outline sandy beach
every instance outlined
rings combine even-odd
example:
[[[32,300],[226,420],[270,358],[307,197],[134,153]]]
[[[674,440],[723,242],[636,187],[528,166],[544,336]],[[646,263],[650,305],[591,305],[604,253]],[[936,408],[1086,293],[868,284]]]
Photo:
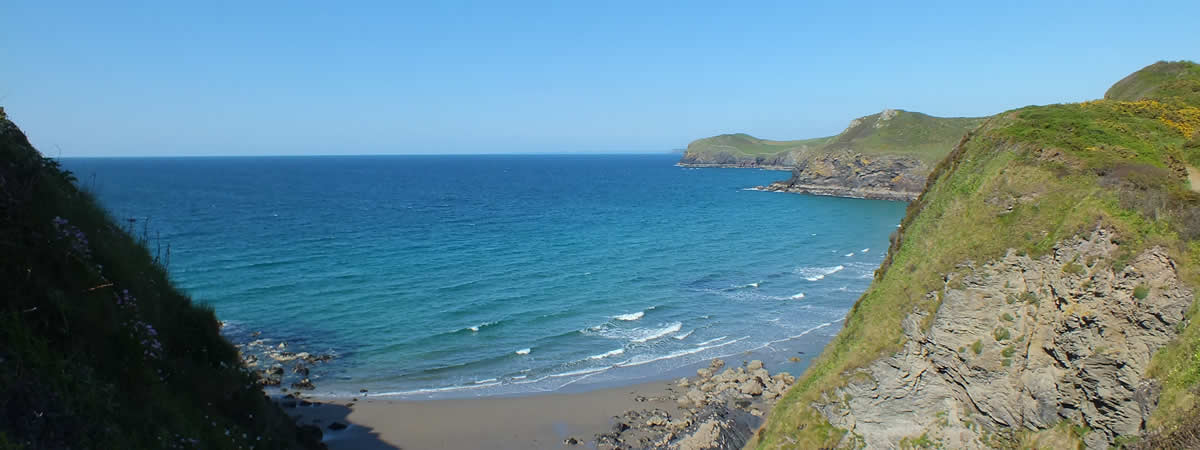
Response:
[[[310,405],[287,409],[303,423],[321,426],[325,433],[324,440],[331,449],[544,449],[569,447],[563,442],[573,436],[584,449],[596,434],[610,431],[615,417],[630,409],[663,409],[676,414],[680,409],[668,395],[680,389],[667,382],[659,382],[579,393],[555,393],[517,397],[494,397],[419,401],[364,397],[352,399],[313,398]],[[350,426],[341,430],[332,430],[328,427],[336,421]]]
[[[370,396],[369,392],[353,397],[286,396],[277,400],[301,425],[315,425],[324,431],[323,441],[332,449],[487,449],[622,448],[675,447],[689,449],[740,447],[758,426],[774,404],[796,379],[786,372],[770,373],[760,360],[729,362],[717,358],[696,370],[693,377],[581,392],[536,394],[514,397],[489,397],[430,400],[412,400]]]
[[[689,365],[658,375],[658,379],[629,385],[574,391],[441,399],[400,398],[366,392],[353,396],[327,396],[290,391],[300,398],[276,397],[282,407],[301,424],[317,425],[324,433],[324,442],[332,449],[545,449],[562,448],[643,448],[668,440],[675,442],[695,433],[707,422],[718,422],[722,429],[717,434],[735,441],[753,430],[795,378],[807,365],[809,355],[815,355],[826,339],[812,335],[752,352]],[[564,443],[573,437],[579,443],[572,445]],[[608,436],[598,441],[600,433]],[[764,366],[759,360],[771,361]]]

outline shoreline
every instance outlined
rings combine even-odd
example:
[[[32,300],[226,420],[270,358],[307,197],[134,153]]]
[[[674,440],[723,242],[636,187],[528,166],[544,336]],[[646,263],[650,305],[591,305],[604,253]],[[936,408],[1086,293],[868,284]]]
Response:
[[[421,400],[362,397],[349,400],[343,398],[311,397],[311,405],[285,409],[300,423],[320,426],[324,432],[323,440],[332,450],[401,448],[410,449],[441,448],[484,448],[507,449],[534,448],[563,448],[565,441],[574,438],[584,447],[595,441],[595,436],[611,430],[616,416],[640,407],[675,408],[673,400],[667,400],[671,383],[661,381],[580,393],[544,393],[510,397],[487,397]],[[337,431],[329,428],[337,422],[348,426]]]
[[[791,171],[795,168],[792,166],[769,165],[747,164],[735,164],[713,163],[688,163],[678,162],[674,165],[677,167],[690,168],[725,168],[748,169],[754,169],[778,171]]]
[[[570,377],[544,376],[561,380],[552,384],[540,385],[541,381],[535,379],[525,383],[500,383],[473,385],[457,385],[408,391],[395,391],[386,386],[331,379],[329,372],[319,376],[316,370],[324,370],[323,362],[334,358],[330,356],[305,352],[293,353],[279,350],[276,346],[259,344],[263,339],[247,344],[238,344],[244,363],[255,370],[266,394],[277,398],[292,394],[301,399],[321,398],[336,401],[363,397],[366,391],[369,398],[401,401],[429,401],[489,398],[519,398],[529,396],[560,394],[584,394],[595,391],[642,385],[692,376],[714,358],[740,361],[761,360],[774,369],[797,373],[806,369],[809,358],[816,356],[841,328],[841,319],[814,326],[794,336],[763,342],[753,348],[738,351],[711,353],[706,357],[675,366],[658,367],[638,365],[625,366],[615,365],[593,372]]]
[[[797,184],[790,184],[786,181],[779,181],[766,186],[756,186],[745,190],[765,192],[773,192],[847,198],[904,202],[911,202],[916,200],[920,193],[916,192],[881,189],[871,189],[835,186],[831,185]]]
[[[271,396],[301,425],[317,425],[324,433],[323,441],[332,449],[457,448],[526,449],[533,448],[642,448],[702,435],[732,445],[749,438],[769,412],[774,401],[809,364],[841,326],[823,328],[821,333],[711,360],[704,360],[654,375],[651,381],[638,380],[618,385],[586,384],[572,385],[570,390],[451,398],[382,396],[369,391],[347,396],[293,390]]]
[[[503,396],[425,400],[373,397],[367,392],[353,398],[292,395],[276,399],[300,425],[314,425],[324,430],[323,441],[332,449],[451,448],[532,449],[577,447],[602,449],[660,447],[673,443],[689,442],[697,448],[722,448],[742,445],[762,422],[776,401],[796,379],[787,372],[770,373],[760,360],[728,362],[716,358],[697,369],[692,376],[670,381],[659,381],[580,392],[551,392],[509,397]]]
[[[834,185],[793,183],[791,179],[772,182],[768,185],[745,188],[745,190],[802,194],[833,197],[906,202],[913,202],[919,195],[921,191],[909,191],[888,189],[853,187]],[[777,171],[793,171],[793,166],[725,164],[711,163],[689,163],[677,162],[674,166],[684,168],[715,168],[738,169],[753,169]]]

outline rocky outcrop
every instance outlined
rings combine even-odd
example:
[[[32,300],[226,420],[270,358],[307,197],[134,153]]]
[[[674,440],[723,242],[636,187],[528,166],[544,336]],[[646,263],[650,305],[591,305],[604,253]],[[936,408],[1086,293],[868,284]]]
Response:
[[[784,171],[792,170],[799,160],[802,151],[787,151],[775,154],[759,155],[751,155],[740,153],[735,150],[716,150],[708,149],[701,151],[689,149],[683,155],[676,165],[682,167],[709,168],[753,168]]]
[[[927,164],[915,158],[891,155],[866,155],[849,151],[837,151],[808,155],[797,163],[790,179],[756,188],[760,190],[844,197],[905,201],[911,201],[919,195],[931,169]]]
[[[1112,262],[1121,253],[1108,232],[1100,228],[1088,237],[1061,242],[1050,254],[1036,259],[1011,252],[1001,259],[980,265],[965,263],[959,272],[947,277],[944,289],[928,294],[942,301],[935,314],[913,311],[903,324],[906,341],[902,350],[848,376],[849,383],[813,406],[833,425],[848,431],[842,444],[872,448],[893,448],[916,442],[935,442],[948,448],[983,448],[1020,440],[1020,434],[1051,428],[1065,421],[1086,426],[1090,431],[1081,437],[1088,448],[1107,448],[1117,436],[1140,436],[1157,399],[1157,385],[1144,374],[1153,354],[1175,336],[1195,295],[1179,278],[1165,249],[1152,247],[1129,259],[1127,264]]]
[[[714,359],[707,368],[698,369],[697,376],[691,379],[682,378],[668,391],[673,393],[663,400],[674,400],[677,406],[675,413],[661,409],[627,411],[621,416],[616,417],[612,431],[596,436],[597,449],[664,448],[691,450],[741,448],[750,438],[765,414],[796,380],[786,372],[770,374],[759,360],[750,361],[743,367],[721,369],[725,366],[724,360]]]
[[[285,386],[287,381],[293,381],[290,385],[293,389],[312,390],[316,387],[309,378],[310,374],[319,363],[327,363],[335,359],[333,354],[314,354],[307,352],[293,352],[284,350],[289,347],[286,342],[272,344],[266,339],[259,338],[249,342],[235,344],[239,354],[242,365],[255,373],[261,386],[268,387]],[[260,362],[275,361],[265,368],[259,367]],[[260,336],[260,332],[255,332],[250,336],[256,338]]]

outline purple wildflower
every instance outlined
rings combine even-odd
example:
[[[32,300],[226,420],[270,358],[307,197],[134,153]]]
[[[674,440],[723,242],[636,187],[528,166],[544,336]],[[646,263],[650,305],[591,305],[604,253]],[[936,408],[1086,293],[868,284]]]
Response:
[[[71,251],[81,257],[87,258],[91,257],[90,252],[89,243],[85,234],[75,226],[69,224],[67,220],[61,217],[57,216],[52,220],[52,224],[58,234],[59,239],[67,241],[71,249]]]

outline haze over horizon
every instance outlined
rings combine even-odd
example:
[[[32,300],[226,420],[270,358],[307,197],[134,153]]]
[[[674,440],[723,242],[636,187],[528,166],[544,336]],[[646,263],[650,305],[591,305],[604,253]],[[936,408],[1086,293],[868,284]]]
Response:
[[[1114,1],[1075,5],[912,5],[890,4],[748,6],[708,2],[676,7],[629,2],[603,5],[487,4],[394,5],[382,2],[351,8],[313,2],[242,5],[237,3],[96,5],[71,3],[9,5],[0,20],[0,103],[42,151],[51,156],[144,156],[467,153],[667,152],[698,138],[735,131],[778,140],[837,134],[851,119],[891,107],[946,117],[987,115],[1022,106],[1098,99],[1113,81],[1158,60],[1200,59],[1200,38],[1191,22],[1200,12],[1195,2],[1168,2],[1136,9]]]

